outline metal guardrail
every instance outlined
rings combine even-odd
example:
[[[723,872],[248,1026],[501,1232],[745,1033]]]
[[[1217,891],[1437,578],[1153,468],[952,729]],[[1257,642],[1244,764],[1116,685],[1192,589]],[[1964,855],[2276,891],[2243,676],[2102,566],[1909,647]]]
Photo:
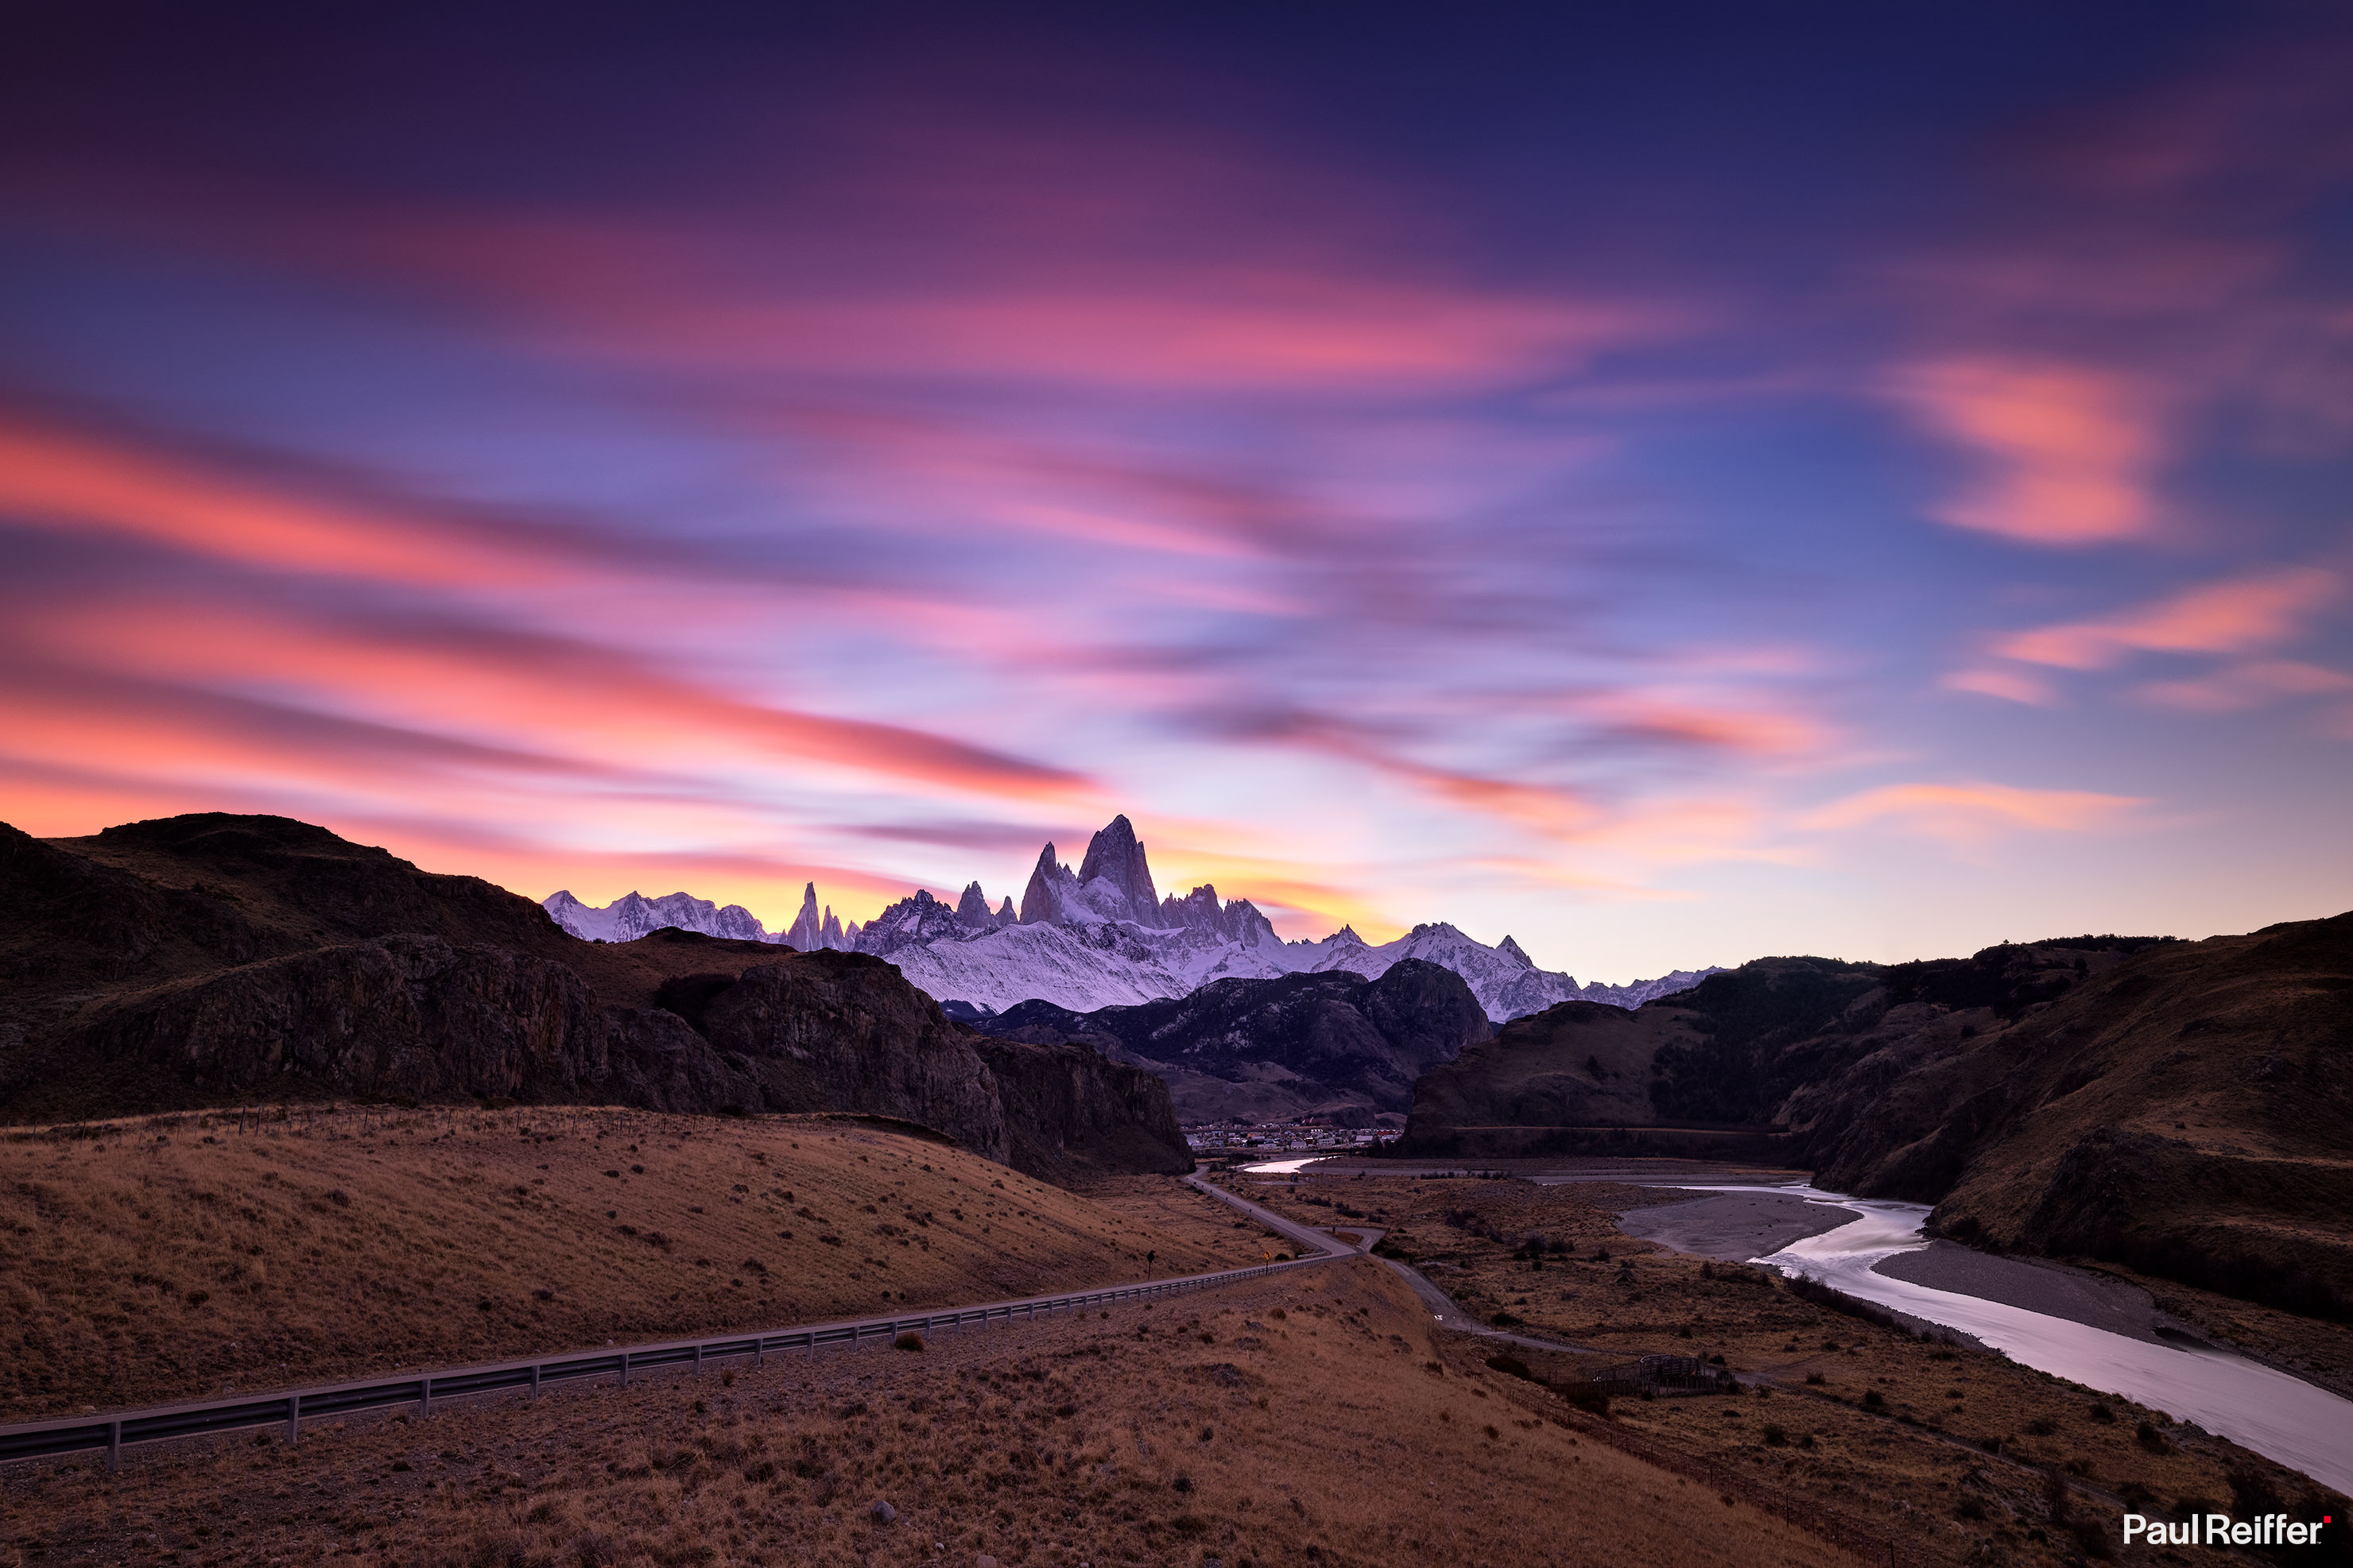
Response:
[[[748,1357],[756,1368],[771,1354],[803,1351],[813,1361],[820,1349],[912,1332],[930,1333],[1034,1321],[1039,1318],[1206,1289],[1333,1260],[1332,1254],[1138,1285],[999,1303],[946,1312],[864,1321],[765,1333],[663,1342],[253,1396],[0,1426],[0,1464],[104,1449],[110,1471],[119,1468],[124,1446],[282,1425],[289,1441],[298,1440],[303,1421],[410,1404],[427,1415],[438,1400],[525,1388],[535,1397],[544,1384],[617,1375],[625,1388],[634,1373],[688,1365],[699,1373],[707,1360]]]

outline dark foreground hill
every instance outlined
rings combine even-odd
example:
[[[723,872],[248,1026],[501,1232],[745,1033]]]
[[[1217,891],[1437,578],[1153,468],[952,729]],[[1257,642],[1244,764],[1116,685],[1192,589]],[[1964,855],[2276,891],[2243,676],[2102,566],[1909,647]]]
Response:
[[[1404,1145],[1409,1152],[1458,1155],[1633,1145],[1647,1126],[1711,1124],[1778,1125],[1787,1152],[1829,1189],[1936,1204],[1932,1226],[1954,1238],[2035,1252],[2092,1257],[2298,1310],[2353,1315],[2353,914],[2196,942],[2085,937],[1989,949],[1971,958],[1883,967],[1810,958],[1763,959],[1630,1013],[1572,1003],[1515,1023],[1423,1080]]]
[[[1050,1175],[1074,1169],[1179,1170],[1190,1167],[1163,1089],[1146,1074],[1087,1051],[987,1042],[953,1023],[883,960],[661,931],[627,944],[586,942],[561,931],[538,905],[477,879],[429,874],[385,852],[285,818],[207,814],[128,825],[80,840],[39,841],[0,825],[0,1117],[48,1121],[264,1099],[357,1097],[443,1102],[494,1098],[537,1103],[602,1103],[692,1112],[855,1110],[896,1116],[938,1129],[987,1156]]]
[[[1010,1041],[1085,1041],[1166,1079],[1181,1119],[1189,1124],[1240,1117],[1254,1121],[1329,1112],[1345,1123],[1369,1127],[1382,1112],[1399,1118],[1410,1107],[1416,1079],[1488,1036],[1491,1026],[1474,994],[1457,973],[1433,963],[1406,959],[1371,981],[1346,970],[1216,982],[1186,996],[1079,1014],[1039,1000],[977,1020],[972,1026]]]

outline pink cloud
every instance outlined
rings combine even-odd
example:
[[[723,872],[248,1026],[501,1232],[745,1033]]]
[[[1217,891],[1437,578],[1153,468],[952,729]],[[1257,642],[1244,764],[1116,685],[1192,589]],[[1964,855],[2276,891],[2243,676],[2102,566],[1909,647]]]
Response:
[[[1917,364],[1895,379],[1894,393],[1929,429],[1968,451],[1979,470],[1976,479],[1935,510],[1941,521],[2021,542],[2055,547],[2077,547],[2140,537],[2153,530],[2157,510],[2152,491],[2162,424],[2158,402],[2145,384],[2120,373],[2063,363],[2002,357],[1960,357]]]
[[[2144,798],[2079,791],[2029,789],[1985,782],[1952,784],[1910,783],[1873,788],[1820,807],[1801,819],[1801,826],[1824,831],[1880,825],[1952,842],[1969,842],[2012,831],[2081,833],[2112,830],[2133,826],[2137,812],[2150,803]]]
[[[2230,581],[2202,586],[2114,616],[2038,628],[2000,638],[1993,651],[2021,662],[2082,670],[2109,668],[2134,652],[2235,654],[2284,642],[2298,635],[2314,614],[2337,597],[2342,584],[2336,574],[2308,565],[2260,569]]]

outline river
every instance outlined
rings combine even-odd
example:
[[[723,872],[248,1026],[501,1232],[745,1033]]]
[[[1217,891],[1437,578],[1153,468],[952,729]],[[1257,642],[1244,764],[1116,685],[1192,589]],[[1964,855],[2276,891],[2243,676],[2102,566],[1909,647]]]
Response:
[[[1928,1246],[1922,1233],[1927,1205],[1847,1197],[1806,1187],[1691,1187],[1683,1190],[1778,1193],[1857,1212],[1860,1218],[1750,1261],[1820,1280],[1852,1296],[1969,1334],[2020,1363],[2166,1412],[2288,1466],[2340,1492],[2353,1494],[2353,1402],[2293,1376],[2232,1353],[2150,1342],[1978,1297],[1938,1290],[1880,1274],[1874,1267],[1886,1258]]]

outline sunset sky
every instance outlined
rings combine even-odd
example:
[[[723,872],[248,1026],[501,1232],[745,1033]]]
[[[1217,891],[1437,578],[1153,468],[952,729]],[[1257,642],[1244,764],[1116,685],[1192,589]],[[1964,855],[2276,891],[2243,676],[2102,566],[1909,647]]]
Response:
[[[281,813],[531,895],[689,891],[786,922],[806,880],[849,919],[917,888],[1016,895],[1046,838],[1071,861],[1115,811],[1134,819],[1162,885],[1253,897],[1293,938],[1443,920],[1593,981],[1799,951],[1885,961],[2084,930],[2206,935],[2353,907],[2353,11],[2323,4],[1505,6],[139,6],[18,5],[0,56],[0,819],[45,837],[199,809]]]

